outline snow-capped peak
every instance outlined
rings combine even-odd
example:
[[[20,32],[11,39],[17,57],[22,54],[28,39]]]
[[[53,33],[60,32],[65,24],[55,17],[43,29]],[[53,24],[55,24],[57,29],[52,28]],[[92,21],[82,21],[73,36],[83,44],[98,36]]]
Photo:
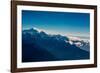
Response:
[[[71,41],[68,42],[72,45],[73,45],[73,42]]]
[[[33,27],[33,29],[38,31],[39,32],[43,31],[35,27]]]

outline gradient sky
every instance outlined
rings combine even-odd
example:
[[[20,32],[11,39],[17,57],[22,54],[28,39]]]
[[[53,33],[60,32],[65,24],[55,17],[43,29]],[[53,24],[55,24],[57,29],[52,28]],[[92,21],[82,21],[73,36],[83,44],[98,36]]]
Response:
[[[52,34],[58,34],[67,35],[82,36],[87,36],[85,37],[89,36],[90,28],[90,17],[89,13],[76,13],[72,12],[74,13],[70,12],[52,12],[48,11],[50,12],[46,11],[36,11],[22,10],[22,27],[23,29],[30,28],[34,27],[39,29],[44,30],[49,33]]]

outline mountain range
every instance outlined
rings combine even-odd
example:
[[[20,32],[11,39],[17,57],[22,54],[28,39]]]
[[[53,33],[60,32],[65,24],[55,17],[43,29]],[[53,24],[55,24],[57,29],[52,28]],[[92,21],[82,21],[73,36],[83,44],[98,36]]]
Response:
[[[90,57],[89,51],[90,45],[89,47],[89,42],[86,42],[82,40],[81,41],[79,40],[70,40],[67,36],[63,36],[59,34],[49,34],[43,31],[39,31],[33,28],[29,29],[22,30],[22,62],[33,62],[48,61],[55,61],[70,60],[74,60],[89,59]]]

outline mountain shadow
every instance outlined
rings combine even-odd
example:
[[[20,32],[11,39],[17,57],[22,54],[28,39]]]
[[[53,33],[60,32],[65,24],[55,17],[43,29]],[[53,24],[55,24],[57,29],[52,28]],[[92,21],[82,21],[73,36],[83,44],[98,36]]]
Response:
[[[89,52],[86,51],[81,49],[75,45],[73,44],[72,46],[69,42],[65,42],[70,40],[65,36],[59,35],[61,34],[57,35],[54,35],[48,34],[43,31],[39,32],[39,31],[33,28],[32,29],[24,30],[22,32],[22,62],[32,62],[47,61],[56,61],[71,60],[76,60],[89,59],[90,57]]]

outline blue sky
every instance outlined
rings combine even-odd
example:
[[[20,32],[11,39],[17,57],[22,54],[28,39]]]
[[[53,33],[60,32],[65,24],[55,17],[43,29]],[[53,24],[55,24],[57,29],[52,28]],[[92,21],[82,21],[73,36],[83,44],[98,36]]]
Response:
[[[72,12],[74,13],[70,12],[52,12],[48,11],[50,12],[46,11],[35,11],[23,10],[22,13],[22,27],[23,29],[27,28],[31,28],[33,27],[44,30],[49,33],[52,34],[57,34],[68,35],[83,36],[89,36],[90,28],[90,17],[89,13],[76,13]]]

